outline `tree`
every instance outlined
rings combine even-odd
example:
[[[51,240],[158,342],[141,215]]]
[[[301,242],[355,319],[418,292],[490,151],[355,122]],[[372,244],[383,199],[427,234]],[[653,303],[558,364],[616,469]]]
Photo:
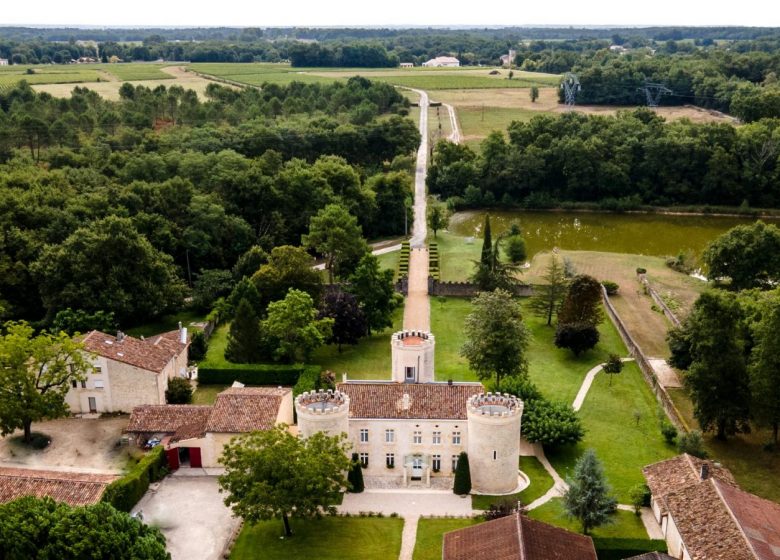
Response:
[[[75,310],[68,308],[57,312],[49,330],[54,333],[63,331],[72,336],[78,333],[84,333],[94,330],[98,330],[107,333],[117,330],[118,324],[112,312],[98,311],[90,313],[80,309]]]
[[[337,289],[327,291],[320,307],[320,318],[331,318],[334,322],[329,342],[337,344],[340,353],[343,344],[355,345],[367,331],[367,324],[365,316],[356,297],[353,294]]]
[[[168,387],[165,392],[166,400],[166,404],[190,404],[192,401],[193,388],[188,379],[176,377],[168,381]]]
[[[460,350],[460,354],[467,359],[470,367],[482,381],[495,376],[495,390],[500,390],[502,377],[526,376],[528,366],[526,353],[530,337],[529,332],[522,321],[522,312],[518,303],[514,301],[510,293],[500,289],[493,292],[482,292],[472,301],[473,310],[465,319],[464,329],[466,340]]]
[[[521,235],[511,235],[505,239],[505,252],[511,263],[518,264],[525,262],[527,255],[525,240]]]
[[[392,326],[392,315],[397,306],[393,281],[393,271],[388,269],[382,269],[376,256],[367,253],[361,260],[355,271],[349,279],[347,290],[355,295],[366,318],[368,329],[368,334]]]
[[[74,507],[46,498],[28,496],[0,505],[0,557],[9,560],[44,560],[50,558],[66,560],[76,560],[86,558],[108,558],[120,560],[170,560],[170,555],[166,550],[165,538],[158,528],[144,524],[141,520],[133,518],[127,513],[119,511],[106,502],[100,502],[93,505]]]
[[[431,201],[428,206],[428,226],[434,233],[434,238],[436,238],[438,231],[447,227],[449,218],[446,206],[438,201]]]
[[[780,341],[777,336],[780,331],[780,301],[774,300],[769,305],[755,331],[756,337],[756,344],[752,351],[749,369],[749,383],[751,395],[751,409],[752,415],[757,424],[770,427],[773,435],[772,439],[774,446],[778,446],[778,430],[780,426]]]
[[[190,342],[190,346],[188,354],[189,359],[193,361],[199,361],[205,358],[208,348],[208,341],[203,331],[199,330],[195,330],[192,335]]]
[[[540,286],[535,286],[533,295],[530,302],[530,307],[536,315],[545,318],[548,326],[551,326],[553,316],[557,311],[567,291],[567,280],[562,266],[557,256],[553,254],[544,276],[546,283]]]
[[[228,494],[224,502],[246,522],[251,523],[274,518],[283,520],[286,536],[292,536],[289,517],[314,518],[325,512],[335,513],[334,505],[340,501],[341,495],[348,484],[345,474],[351,467],[351,462],[347,454],[349,445],[344,434],[329,436],[320,431],[303,440],[289,433],[286,425],[279,425],[269,430],[252,432],[238,436],[225,446],[221,461],[225,468],[225,474],[219,477],[219,485]]]
[[[622,360],[620,356],[616,354],[610,354],[607,361],[604,363],[603,368],[604,372],[609,375],[609,385],[611,386],[612,381],[612,377],[622,372],[624,365]]]
[[[352,493],[362,493],[364,490],[364,483],[362,470],[362,466],[357,453],[352,453],[352,464],[348,474],[349,490]]]
[[[555,343],[556,347],[570,349],[577,356],[586,351],[594,348],[600,339],[600,335],[598,330],[595,326],[585,323],[568,323],[564,324],[559,322],[555,335]]]
[[[458,457],[457,462],[454,479],[453,492],[457,495],[468,495],[471,491],[472,484],[471,483],[470,470],[468,456],[466,452],[461,452]]]
[[[533,103],[535,103],[539,96],[539,88],[536,86],[531,86],[530,90],[529,91],[529,95],[532,102]]]
[[[148,240],[137,231],[129,219],[110,215],[78,229],[60,244],[48,246],[33,266],[33,274],[38,279],[42,297],[51,315],[64,308],[82,309],[87,312],[105,311],[114,313],[119,321],[148,321],[150,317],[156,317],[181,306],[186,288],[178,276],[171,257],[154,248]]]
[[[593,277],[586,275],[578,275],[570,282],[565,298],[558,312],[558,325],[563,325],[579,323],[596,327],[603,319],[601,308],[602,288],[600,283]]]
[[[563,445],[574,444],[582,440],[585,434],[580,418],[570,404],[562,402],[552,402],[542,398],[526,401],[523,415],[522,434],[527,441],[534,443],[540,443],[547,448],[553,448]]]
[[[68,412],[65,396],[69,389],[71,382],[84,380],[91,367],[81,345],[63,332],[53,334],[44,332],[35,336],[32,327],[23,322],[7,322],[5,326],[5,334],[0,337],[0,433],[4,436],[19,428],[24,429],[24,443],[30,443],[32,438],[31,424],[36,421],[66,416]]]
[[[710,243],[703,253],[703,259],[709,269],[709,276],[715,279],[730,278],[731,289],[740,290],[753,287],[765,288],[772,286],[772,281],[780,277],[780,230],[774,225],[758,221],[753,224],[736,226]]]
[[[311,298],[307,293],[299,290],[290,289],[284,299],[268,304],[267,317],[262,323],[262,328],[265,333],[276,342],[275,357],[289,362],[302,361],[308,361],[312,351],[323,344],[327,338],[331,336],[334,320],[330,318],[317,319],[317,311]]]
[[[611,517],[617,510],[617,501],[611,494],[611,490],[604,477],[603,467],[592,449],[588,449],[578,460],[575,466],[573,477],[567,479],[569,488],[563,496],[564,508],[568,516],[578,519],[582,526],[583,533],[587,534],[593,528],[598,527],[611,521]]]
[[[229,270],[213,269],[208,270],[203,270],[198,274],[194,284],[192,299],[193,306],[201,310],[208,310],[217,299],[230,294],[234,284],[233,273]]]
[[[353,270],[363,255],[368,252],[368,247],[362,236],[362,228],[358,225],[356,217],[352,215],[342,206],[338,204],[329,204],[310,219],[309,234],[302,236],[302,243],[307,247],[324,255],[326,260],[325,266],[328,271],[330,285],[334,283],[334,276],[345,277]]]
[[[484,230],[483,243],[480,260],[475,262],[476,268],[471,278],[481,291],[492,291],[498,289],[513,291],[516,281],[512,275],[519,269],[513,265],[502,263],[500,259],[500,236],[493,244],[492,239],[489,216],[486,216]]]
[[[268,261],[268,255],[260,246],[254,245],[242,255],[239,258],[232,270],[234,279],[237,282],[246,277],[251,278],[260,268],[264,264]]]
[[[704,447],[704,442],[701,431],[693,430],[689,432],[680,434],[677,443],[678,451],[681,453],[686,453],[702,459],[706,458],[708,455]]]
[[[694,403],[694,415],[704,432],[715,428],[718,439],[725,439],[727,435],[746,430],[750,411],[750,398],[749,381],[741,331],[742,313],[738,303],[731,295],[716,290],[702,294],[695,303],[687,322],[689,330],[691,365],[682,380]]]
[[[322,280],[319,272],[313,268],[314,260],[303,248],[286,245],[276,247],[272,250],[267,263],[261,266],[259,270],[253,275],[252,280],[260,296],[261,303],[260,307],[263,311],[271,301],[277,301],[283,299],[290,288],[303,291],[309,294],[313,300],[319,300],[322,289]]]
[[[254,310],[247,299],[242,299],[239,304],[229,330],[227,346],[225,352],[225,359],[235,363],[256,363],[262,359],[262,333],[259,320]]]
[[[259,316],[265,312],[265,308],[260,295],[253,281],[244,276],[235,286],[227,299],[226,303],[230,314],[235,315],[237,309],[241,301],[245,299],[249,303],[255,314]]]

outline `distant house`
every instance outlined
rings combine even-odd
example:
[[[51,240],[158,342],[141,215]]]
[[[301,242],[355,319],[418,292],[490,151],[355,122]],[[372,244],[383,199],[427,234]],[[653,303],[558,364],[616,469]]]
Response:
[[[440,56],[442,57],[437,57],[421,64],[426,67],[460,67],[460,62],[457,58],[446,56]]]
[[[400,68],[412,68],[414,67],[414,63],[410,62],[401,62],[400,64]]]
[[[7,66],[9,65],[9,61],[8,59],[0,58],[0,66]]]
[[[720,560],[777,560],[780,556],[780,505],[746,492],[738,488],[730,472],[718,464],[684,455],[648,466],[643,471],[652,495],[653,508],[657,518],[661,514],[661,524],[670,557],[683,560],[703,560],[716,558]]]
[[[621,45],[612,45],[608,48],[611,52],[615,52],[621,54],[628,52],[628,49],[624,47]]]
[[[0,503],[5,503],[26,496],[33,496],[38,498],[49,497],[58,502],[62,502],[72,506],[79,506],[95,504],[100,500],[107,485],[118,477],[108,475],[38,470],[0,467]]]
[[[500,59],[502,66],[509,66],[514,65],[517,54],[516,50],[510,49],[506,55],[501,55]]]
[[[189,341],[186,327],[144,339],[132,337],[119,332],[114,336],[97,331],[92,331],[83,337],[81,341],[92,362],[93,369],[84,381],[79,382],[73,381],[66,397],[66,402],[74,414],[109,412],[129,412],[136,406],[147,404],[165,404],[165,394],[169,380],[175,377],[187,377],[187,369]]]
[[[134,408],[126,432],[134,436],[139,444],[156,437],[164,447],[170,469],[176,469],[181,466],[210,468],[218,467],[224,445],[237,435],[254,431],[271,429],[278,424],[292,425],[293,421],[292,389],[288,388],[250,387],[232,387],[218,394],[214,406],[190,405],[145,405]]]
[[[443,560],[598,560],[591,537],[581,535],[532,519],[520,514],[516,514],[446,533],[443,538]]]

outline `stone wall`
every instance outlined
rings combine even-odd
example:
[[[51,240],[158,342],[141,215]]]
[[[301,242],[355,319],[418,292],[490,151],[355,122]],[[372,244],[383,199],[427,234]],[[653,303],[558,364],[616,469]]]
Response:
[[[429,276],[428,281],[428,294],[432,296],[471,297],[475,296],[479,291],[478,287],[474,283],[468,282],[445,282],[439,281]],[[533,287],[529,285],[517,285],[515,289],[516,296],[525,297],[530,297],[533,293]]]
[[[653,300],[663,312],[664,314],[674,326],[679,327],[681,323],[677,316],[675,314],[667,305],[658,292],[652,287],[645,274],[639,274],[639,281],[642,283]]]

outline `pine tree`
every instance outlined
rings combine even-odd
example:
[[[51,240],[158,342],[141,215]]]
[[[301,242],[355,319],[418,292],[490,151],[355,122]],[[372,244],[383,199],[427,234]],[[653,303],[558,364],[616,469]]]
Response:
[[[546,270],[544,277],[546,284],[534,287],[534,294],[530,302],[530,307],[536,315],[545,318],[548,326],[551,326],[553,317],[556,313],[566,293],[567,286],[567,282],[563,267],[560,262],[557,256],[553,254],[549,265]]]
[[[592,449],[588,449],[579,459],[575,466],[573,478],[566,479],[569,487],[563,497],[565,512],[571,517],[577,518],[581,523],[584,535],[592,529],[612,521],[611,517],[617,510],[617,501],[611,494],[611,489],[604,477],[603,467]]]
[[[225,355],[226,359],[235,363],[255,363],[261,359],[261,350],[262,338],[259,319],[252,306],[246,298],[239,301],[234,320],[231,323]]]
[[[362,466],[359,460],[357,453],[352,453],[352,466],[348,474],[348,481],[350,485],[350,493],[362,493],[364,490],[364,483],[362,471]]]
[[[456,495],[468,495],[471,491],[471,483],[470,470],[467,452],[461,452],[458,458],[455,474],[454,485],[453,490]]]

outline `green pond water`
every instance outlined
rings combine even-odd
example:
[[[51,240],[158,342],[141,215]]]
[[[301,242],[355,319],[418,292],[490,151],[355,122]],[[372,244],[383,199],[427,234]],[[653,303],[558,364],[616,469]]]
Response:
[[[587,250],[659,256],[669,256],[691,251],[698,257],[709,242],[736,225],[751,223],[756,219],[731,217],[647,214],[619,214],[571,212],[490,211],[492,236],[506,232],[513,221],[519,222],[525,239],[529,256],[555,247],[566,250]],[[449,232],[467,237],[481,237],[485,216],[485,211],[457,212],[450,221]]]

